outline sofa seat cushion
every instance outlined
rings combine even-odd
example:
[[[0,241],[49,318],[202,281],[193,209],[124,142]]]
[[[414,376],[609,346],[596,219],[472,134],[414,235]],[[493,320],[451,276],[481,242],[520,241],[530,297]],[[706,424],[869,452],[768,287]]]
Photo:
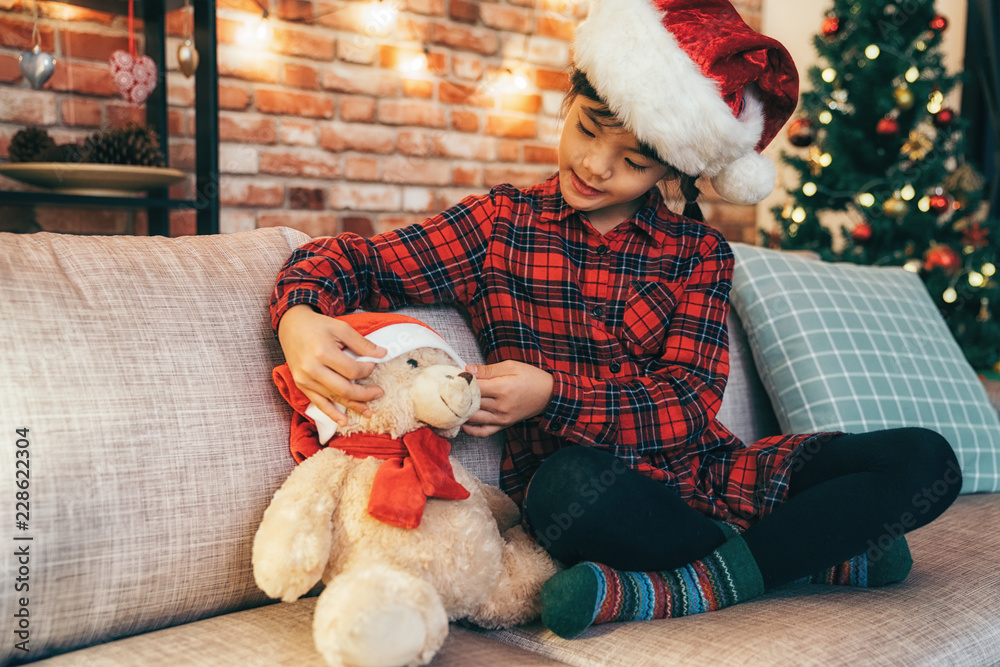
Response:
[[[326,667],[326,663],[314,648],[312,634],[312,619],[316,598],[306,598],[290,603],[280,603],[233,613],[106,643],[34,663],[51,667],[82,665],[164,667],[190,666],[219,667],[271,667],[277,665],[293,665],[301,667]],[[565,664],[548,657],[495,641],[453,625],[444,644],[431,664],[432,667],[466,667],[470,665],[488,665],[492,667],[551,667]]]
[[[802,584],[787,586],[761,598],[717,612],[676,619],[595,626],[576,639],[562,640],[537,623],[507,631],[483,632],[488,636],[581,667],[612,665],[833,665],[882,664],[973,666],[995,664],[1000,655],[1000,571],[996,566],[996,555],[1000,550],[1000,494],[963,495],[940,519],[906,536],[916,564],[906,582],[880,589],[860,589]]]

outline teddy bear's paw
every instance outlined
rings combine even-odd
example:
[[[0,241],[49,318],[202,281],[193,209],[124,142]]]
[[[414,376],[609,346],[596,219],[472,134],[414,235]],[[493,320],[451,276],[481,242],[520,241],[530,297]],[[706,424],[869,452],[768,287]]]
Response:
[[[340,575],[328,583],[317,604],[313,626],[316,647],[331,667],[402,667],[406,665],[424,665],[431,661],[443,642],[448,630],[448,618],[438,595],[426,581],[390,567],[375,566],[361,571],[351,571]]]
[[[289,601],[295,600],[309,591],[320,579],[326,566],[332,546],[332,530],[325,506],[314,513],[302,511],[293,512],[283,511],[279,505],[271,504],[254,539],[252,559],[254,574],[258,587],[271,597]]]

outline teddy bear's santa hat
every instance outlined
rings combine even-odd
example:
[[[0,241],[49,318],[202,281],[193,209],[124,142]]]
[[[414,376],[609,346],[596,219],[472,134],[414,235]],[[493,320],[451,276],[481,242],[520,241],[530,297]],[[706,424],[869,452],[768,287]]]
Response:
[[[763,200],[774,189],[775,168],[772,162],[759,154],[776,135],[797,106],[799,76],[789,53],[780,43],[749,28],[728,0],[592,0],[587,19],[575,30],[574,61],[611,110],[640,140],[654,148],[661,159],[689,176],[707,175],[720,196],[735,203],[750,204]]]

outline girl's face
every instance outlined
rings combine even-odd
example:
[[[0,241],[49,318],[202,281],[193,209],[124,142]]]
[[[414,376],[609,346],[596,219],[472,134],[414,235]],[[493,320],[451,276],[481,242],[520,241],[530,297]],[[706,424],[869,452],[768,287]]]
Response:
[[[633,215],[643,202],[647,192],[671,171],[670,167],[642,154],[639,149],[639,143],[634,134],[623,127],[607,127],[607,119],[594,115],[594,110],[602,108],[600,104],[578,94],[569,109],[560,140],[558,154],[561,192],[566,202],[579,211],[585,212],[592,225],[601,233],[605,233]]]

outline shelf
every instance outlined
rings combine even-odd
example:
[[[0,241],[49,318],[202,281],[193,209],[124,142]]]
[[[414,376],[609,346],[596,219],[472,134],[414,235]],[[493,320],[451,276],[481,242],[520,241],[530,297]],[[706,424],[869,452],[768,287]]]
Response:
[[[173,199],[155,196],[150,197],[136,196],[137,197],[57,193],[44,193],[20,191],[0,191],[0,204],[9,204],[18,205],[29,204],[51,206],[110,206],[126,208],[189,209],[203,210],[209,207],[209,202],[184,199]]]

